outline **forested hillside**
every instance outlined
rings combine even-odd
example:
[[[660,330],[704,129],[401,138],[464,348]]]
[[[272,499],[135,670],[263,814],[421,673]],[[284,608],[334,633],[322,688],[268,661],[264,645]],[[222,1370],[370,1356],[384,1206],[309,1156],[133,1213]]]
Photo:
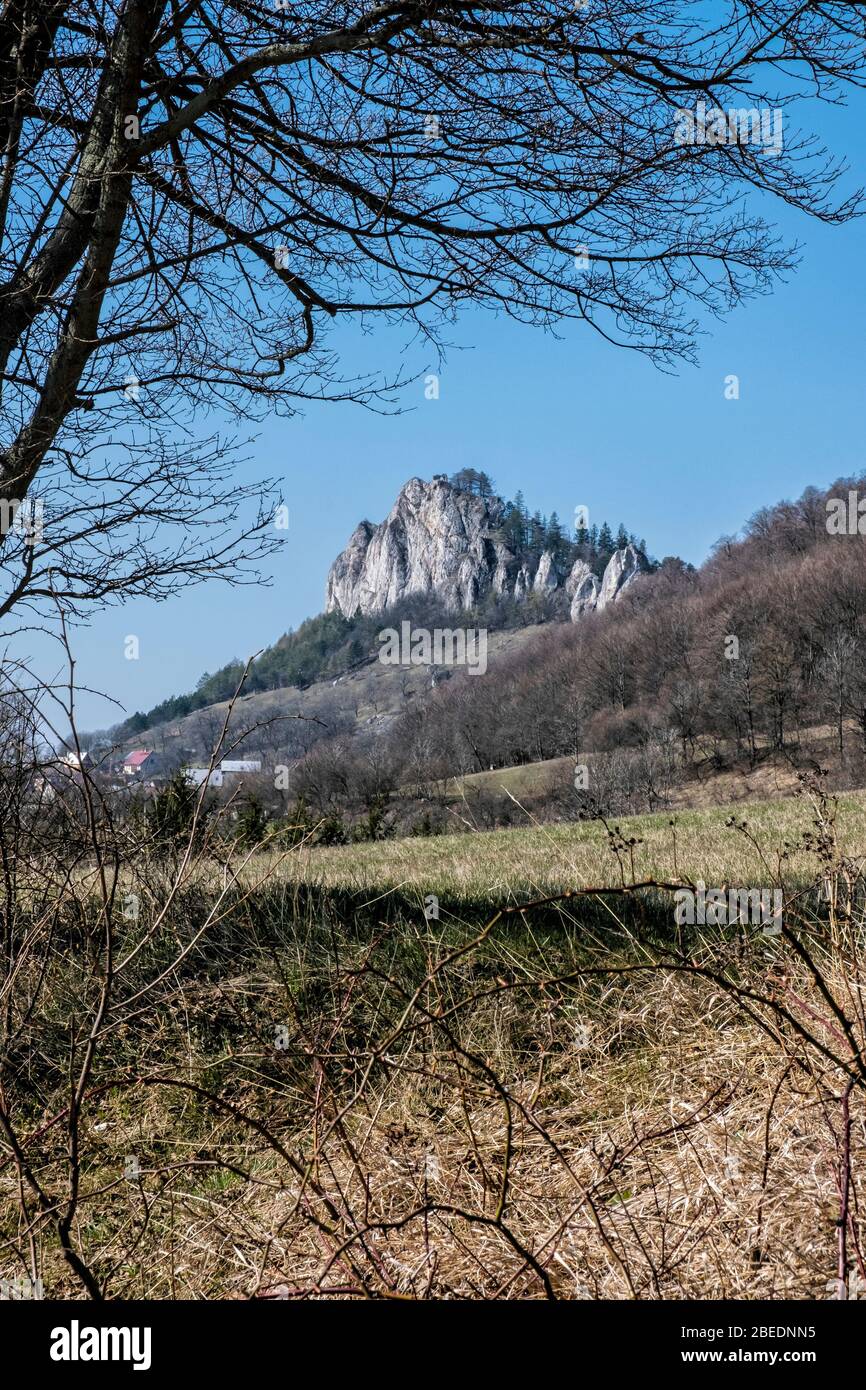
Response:
[[[827,533],[827,501],[865,484],[861,477],[841,480],[825,493],[810,487],[799,500],[760,510],[748,523],[741,539],[723,538],[699,571],[670,558],[626,593],[615,609],[587,616],[579,625],[558,627],[555,642],[544,636],[481,681],[461,678],[434,692],[423,711],[410,710],[394,737],[420,773],[502,766],[568,753],[675,740],[682,757],[727,743],[754,762],[763,747],[780,748],[799,741],[807,727],[831,722],[844,752],[847,721],[854,721],[866,748],[866,537]]]
[[[670,556],[628,589],[614,606],[569,624],[543,596],[497,601],[463,620],[514,629],[514,642],[492,640],[490,665],[482,679],[458,668],[393,672],[372,659],[381,625],[407,617],[430,628],[449,618],[432,599],[418,599],[389,614],[348,620],[335,613],[308,621],[256,662],[244,689],[273,691],[266,703],[243,702],[231,730],[249,752],[265,756],[261,782],[254,792],[278,815],[301,803],[311,818],[325,817],[333,837],[433,831],[455,824],[496,826],[522,817],[490,771],[541,764],[538,778],[520,779],[526,812],[550,820],[664,808],[684,785],[738,769],[747,773],[770,762],[795,768],[831,760],[838,785],[858,785],[866,774],[866,538],[828,531],[828,498],[846,498],[865,478],[855,478],[758,512],[738,538],[723,538],[699,571]],[[239,663],[202,682],[194,696],[167,703],[150,717],[166,721],[233,692],[242,672]],[[174,730],[178,748],[218,735],[223,714],[204,710]],[[278,792],[273,788],[275,767],[289,769]],[[588,766],[583,782],[575,779],[575,766]],[[355,665],[352,679],[337,675]]]
[[[663,807],[678,781],[736,766],[750,770],[769,758],[804,767],[830,752],[838,783],[857,786],[866,771],[866,537],[827,532],[828,500],[865,484],[863,477],[841,480],[825,494],[810,487],[799,500],[764,509],[751,518],[740,539],[723,538],[699,571],[671,558],[634,585],[615,607],[577,623],[551,625],[489,668],[484,680],[458,674],[407,705],[401,717],[374,731],[319,740],[296,769],[296,784],[321,811],[358,810],[375,792],[382,797],[398,787],[422,790],[433,806],[448,778],[567,757],[570,769],[587,759],[591,771],[583,785],[572,786],[572,774],[532,808],[551,817]],[[486,809],[486,823],[504,823],[516,814],[505,797]]]
[[[245,693],[307,687],[313,683],[342,674],[375,653],[377,635],[384,624],[398,622],[406,616],[433,624],[454,619],[447,606],[432,595],[396,607],[387,617],[356,614],[348,619],[336,610],[305,620],[296,631],[290,630],[254,661],[244,682]],[[645,543],[620,523],[616,531],[606,522],[585,526],[578,517],[570,535],[555,512],[545,517],[537,510],[530,515],[521,491],[507,503],[496,497],[494,481],[484,472],[466,468],[452,475],[450,485],[459,491],[501,503],[501,522],[493,534],[511,549],[518,562],[535,570],[545,551],[563,572],[582,559],[599,579],[615,551],[631,543],[644,555]],[[193,691],[168,698],[149,710],[137,712],[110,732],[120,742],[157,725],[232,698],[243,675],[245,662],[236,657],[214,673],[203,673]],[[465,616],[465,622],[495,630],[553,618],[556,609],[535,594],[520,602],[490,593]]]

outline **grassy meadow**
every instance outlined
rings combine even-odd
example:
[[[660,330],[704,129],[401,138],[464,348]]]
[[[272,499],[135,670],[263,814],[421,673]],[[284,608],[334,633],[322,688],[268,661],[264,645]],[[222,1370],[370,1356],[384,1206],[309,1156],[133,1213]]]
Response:
[[[611,821],[609,827],[598,821],[361,843],[347,846],[304,848],[280,859],[274,873],[281,880],[370,895],[395,895],[412,900],[433,893],[456,911],[501,906],[589,886],[617,886],[625,879],[702,880],[708,885],[768,885],[780,880],[794,888],[813,882],[819,867],[814,850],[806,838],[814,831],[815,806],[806,795],[761,803],[640,816]],[[866,794],[855,791],[837,799],[839,844],[844,854],[866,862]]]
[[[858,793],[828,804],[799,799],[622,820],[608,832],[600,822],[286,851],[253,850],[236,874],[213,862],[192,864],[177,884],[164,861],[136,864],[137,914],[116,917],[110,1006],[103,1010],[104,972],[80,968],[99,943],[105,923],[89,887],[58,916],[30,902],[21,983],[41,1005],[20,1014],[12,1083],[18,1137],[44,1196],[44,1219],[7,1152],[0,1154],[0,1277],[39,1276],[49,1298],[81,1298],[83,1274],[105,1298],[624,1299],[858,1297],[866,1086],[862,897],[855,917],[838,907],[863,855],[866,806]],[[786,937],[725,928],[675,933],[666,894],[583,899],[513,914],[485,929],[497,908],[560,892],[633,880],[703,878],[708,886],[813,883],[820,872],[833,881],[834,895],[791,918]],[[98,1042],[75,1121],[74,1169],[68,1139],[69,1034],[92,1030]],[[843,1295],[838,1295],[841,1113],[852,1216]],[[72,1210],[65,1256],[51,1225],[54,1210]],[[428,894],[440,897],[440,919],[425,920]]]

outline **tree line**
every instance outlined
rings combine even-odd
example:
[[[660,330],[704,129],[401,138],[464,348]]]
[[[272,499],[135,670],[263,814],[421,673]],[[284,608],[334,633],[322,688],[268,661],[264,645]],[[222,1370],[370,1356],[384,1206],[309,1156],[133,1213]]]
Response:
[[[866,485],[866,476],[838,481],[826,494],[809,487],[800,499],[756,512],[739,539],[724,536],[698,571],[672,556],[628,589],[614,606],[575,623],[549,626],[514,652],[491,662],[483,679],[455,673],[378,734],[319,740],[300,764],[296,778],[310,801],[331,812],[339,801],[349,809],[384,791],[432,789],[462,775],[565,757],[589,761],[590,784],[599,758],[622,758],[628,750],[642,757],[648,787],[657,773],[669,781],[675,765],[680,777],[738,766],[752,770],[763,760],[781,757],[803,767],[831,757],[838,782],[853,786],[866,770],[866,537],[856,534],[830,535],[826,529],[827,499]],[[655,773],[645,762],[651,751]]]

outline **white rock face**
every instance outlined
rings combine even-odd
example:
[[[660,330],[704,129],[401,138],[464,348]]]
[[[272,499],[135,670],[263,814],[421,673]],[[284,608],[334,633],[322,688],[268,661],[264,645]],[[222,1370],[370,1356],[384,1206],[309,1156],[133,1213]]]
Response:
[[[597,605],[600,586],[599,580],[592,572],[589,565],[584,560],[577,560],[568,577],[565,588],[566,596],[570,598],[570,617],[572,622],[576,622],[584,613],[594,611]]]
[[[536,573],[532,584],[533,592],[543,594],[553,593],[561,584],[561,577],[552,552],[546,551],[541,555]]]
[[[512,593],[514,598],[519,599],[525,598],[531,590],[532,586],[532,579],[531,572],[525,564],[519,568],[515,578]]]
[[[414,477],[404,486],[386,520],[378,525],[362,521],[331,567],[327,582],[326,611],[340,611],[346,616],[380,613],[412,595],[434,595],[453,611],[471,607],[489,593],[523,599],[531,593],[547,596],[561,594],[572,620],[613,603],[645,568],[644,560],[632,545],[612,555],[600,584],[585,562],[579,559],[564,579],[551,552],[543,552],[537,564],[523,562],[496,534],[502,520],[503,503],[497,498],[483,499],[453,487],[443,476],[428,483]]]
[[[331,567],[327,582],[326,611],[340,610],[346,616],[381,612],[410,595],[435,594],[453,609],[470,607],[488,592],[511,594],[518,566],[514,554],[492,534],[501,519],[502,503],[497,499],[483,499],[452,487],[444,478],[430,483],[414,478],[403,487],[387,519],[377,527],[366,522],[357,527],[347,546]]]
[[[616,602],[622,594],[645,570],[646,566],[641,556],[632,544],[613,553],[605,569],[595,606],[597,611],[601,611],[611,603]]]
[[[362,521],[355,529],[345,549],[331,568],[328,575],[326,601],[326,612],[339,606],[347,617],[351,615],[348,609],[344,608],[339,598],[335,601],[338,589],[340,595],[356,597],[365,581],[365,569],[368,550],[376,529],[367,521]],[[352,614],[357,610],[359,605],[356,601]]]

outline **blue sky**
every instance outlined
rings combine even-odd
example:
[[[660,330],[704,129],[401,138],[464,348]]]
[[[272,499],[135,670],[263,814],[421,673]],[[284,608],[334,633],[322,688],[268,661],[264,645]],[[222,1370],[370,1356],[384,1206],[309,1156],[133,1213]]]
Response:
[[[281,553],[269,563],[272,587],[234,590],[214,582],[159,605],[142,600],[99,614],[73,637],[80,682],[112,694],[130,713],[193,687],[201,673],[256,651],[323,608],[326,569],[361,517],[381,521],[405,480],[470,465],[486,469],[506,497],[522,488],[528,505],[569,521],[577,504],[586,504],[595,521],[625,522],[657,557],[676,553],[698,565],[719,535],[737,531],[756,508],[864,467],[864,324],[866,320],[866,238],[862,221],[830,229],[764,204],[785,235],[802,242],[802,264],[786,284],[710,328],[700,347],[700,363],[667,377],[636,353],[608,346],[590,330],[571,325],[558,338],[477,312],[467,312],[454,330],[437,401],[426,401],[421,380],[403,391],[403,415],[388,418],[348,405],[310,406],[302,418],[265,422],[251,451],[258,473],[280,476],[292,519]],[[864,111],[853,106],[822,121],[835,151],[844,151],[853,167],[845,186],[866,181]],[[399,368],[399,338],[375,334],[359,340],[344,330],[340,339],[351,357],[373,369]],[[104,727],[122,716],[99,698],[84,693],[78,702],[81,727]],[[724,377],[731,372],[740,377],[740,400],[724,399]],[[140,660],[123,659],[125,635],[139,636]]]

